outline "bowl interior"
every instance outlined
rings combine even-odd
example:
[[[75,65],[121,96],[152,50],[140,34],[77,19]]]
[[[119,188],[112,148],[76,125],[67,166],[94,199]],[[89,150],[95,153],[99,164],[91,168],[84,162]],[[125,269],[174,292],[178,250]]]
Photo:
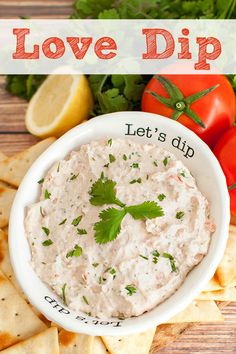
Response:
[[[229,210],[229,199],[224,176],[216,159],[208,147],[192,132],[176,122],[153,114],[141,112],[119,112],[98,117],[74,128],[59,139],[40,156],[30,169],[22,182],[15,199],[12,209],[10,220],[9,235],[10,253],[14,270],[19,283],[33,305],[37,308],[49,319],[57,323],[68,330],[93,335],[125,335],[146,330],[151,327],[165,322],[184,308],[197,296],[213,275],[218,263],[222,257],[227,240],[230,215]],[[182,160],[196,178],[199,188],[209,201],[211,210],[211,217],[216,225],[216,231],[212,237],[209,252],[200,264],[191,271],[182,285],[175,294],[152,310],[138,317],[124,320],[112,319],[98,319],[88,316],[83,313],[76,313],[68,309],[56,295],[43,283],[39,279],[30,265],[30,249],[25,235],[24,224],[24,219],[27,206],[38,199],[40,186],[36,182],[42,178],[53,163],[67,156],[70,151],[78,149],[80,145],[104,137],[120,137],[134,139],[143,143],[154,142],[159,146],[175,154],[178,159]]]

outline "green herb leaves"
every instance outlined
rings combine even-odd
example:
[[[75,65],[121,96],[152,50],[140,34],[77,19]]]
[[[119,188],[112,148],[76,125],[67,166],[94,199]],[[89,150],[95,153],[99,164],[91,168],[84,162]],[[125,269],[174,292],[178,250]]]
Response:
[[[171,254],[167,253],[163,253],[162,257],[167,258],[169,259],[172,271],[173,272],[177,271],[177,268],[176,267],[174,258]]]
[[[127,213],[131,215],[135,220],[142,220],[156,218],[164,215],[162,208],[154,201],[146,201],[139,205],[127,206],[116,198],[116,189],[115,191],[116,182],[108,179],[102,174],[100,178],[93,184],[91,189],[89,193],[91,195],[90,202],[92,205],[99,206],[106,204],[115,204],[121,207],[123,209],[117,209],[113,207],[106,209],[101,211],[99,215],[100,221],[95,223],[94,227],[95,233],[95,239],[97,243],[101,244],[109,242],[114,240],[121,231],[121,223],[123,219]]]
[[[65,291],[67,284],[65,283],[62,288],[62,296],[63,304],[67,306],[66,294]]]
[[[127,295],[130,296],[131,296],[136,293],[137,290],[135,286],[131,284],[132,285],[127,285],[125,288],[126,291],[127,289]]]
[[[74,226],[78,226],[82,218],[82,215],[79,216],[72,221],[72,225]]]
[[[102,211],[99,215],[101,221],[95,223],[94,227],[95,233],[95,239],[97,243],[101,244],[109,242],[114,240],[120,232],[121,230],[121,223],[126,213],[125,209],[123,209],[119,210],[115,208],[109,208],[107,209]]]
[[[66,254],[66,258],[74,257],[78,257],[81,256],[82,252],[82,248],[76,244],[74,247],[75,248],[71,250]]]
[[[47,247],[48,246],[52,245],[53,243],[54,242],[50,239],[48,239],[44,241],[43,240],[42,245]]]
[[[89,193],[91,197],[90,202],[92,205],[99,206],[106,204],[115,204],[122,207],[124,206],[124,204],[116,198],[116,189],[115,191],[116,182],[108,179],[102,174],[101,173],[101,177],[93,184]]]

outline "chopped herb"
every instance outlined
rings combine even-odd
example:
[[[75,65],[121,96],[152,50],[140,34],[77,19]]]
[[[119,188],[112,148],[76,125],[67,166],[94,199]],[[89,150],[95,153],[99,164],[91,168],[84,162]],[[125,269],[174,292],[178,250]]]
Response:
[[[82,215],[79,216],[73,220],[71,224],[74,226],[78,226],[82,218]]]
[[[158,165],[156,161],[153,161],[154,166],[158,167]]]
[[[176,213],[176,218],[178,219],[182,219],[184,216],[186,214],[182,211],[180,211]]]
[[[109,163],[105,164],[103,167],[109,168],[107,167],[109,167]]]
[[[165,157],[163,161],[164,166],[167,166],[168,162],[168,159],[171,157],[167,156],[169,157]]]
[[[50,239],[48,239],[42,242],[43,247],[44,246],[49,246],[54,243],[53,242],[51,239]]]
[[[116,159],[114,155],[110,154],[109,155],[109,159],[110,163],[113,163]]]
[[[42,206],[40,206],[40,213],[42,216],[43,218],[44,216]]]
[[[62,288],[62,296],[63,304],[67,306],[67,303],[65,291],[67,284],[65,283]]]
[[[78,227],[77,232],[79,235],[83,235],[87,234],[87,231],[84,229],[79,229]]]
[[[60,163],[59,161],[57,168],[57,173],[59,173],[60,169]]]
[[[173,272],[174,272],[178,269],[176,267],[174,258],[171,254],[167,253],[163,253],[162,257],[163,256],[165,258],[169,259],[172,271]]]
[[[92,263],[92,266],[96,268],[98,265],[99,267],[99,263]]]
[[[82,252],[82,248],[80,246],[76,245],[75,245],[74,249],[70,250],[66,255],[66,258],[73,257],[77,257],[81,256]]]
[[[41,184],[44,182],[44,178],[41,179],[36,183]]]
[[[181,176],[186,177],[185,171],[181,171],[180,174]]]
[[[135,292],[136,294],[137,289],[132,285],[128,285],[124,288],[127,290],[127,295],[132,296]]]
[[[124,153],[123,155],[123,160],[126,161],[127,159],[127,157]]]
[[[130,184],[139,183],[139,184],[142,183],[142,179],[140,178],[136,179],[135,179],[129,182]]]
[[[160,256],[160,253],[156,250],[152,252],[153,258],[152,262],[155,264],[157,264]]]
[[[76,175],[74,173],[70,179],[72,181],[76,179],[78,177],[79,173]]]
[[[116,270],[113,268],[111,268],[109,272],[110,274],[114,276],[116,274]]]
[[[110,147],[112,144],[112,139],[110,138],[107,142],[107,143]]]
[[[60,221],[59,226],[65,224],[67,220],[67,218],[65,218],[61,223]]]
[[[92,316],[92,313],[90,312],[86,312],[84,313],[88,316]]]
[[[106,278],[100,276],[98,282],[100,285],[104,283],[106,280]]]
[[[50,199],[51,195],[51,192],[50,194],[46,188],[44,195],[45,199]]]
[[[144,256],[140,254],[139,255],[140,257],[146,260],[148,260],[148,257]]]
[[[158,198],[159,201],[163,201],[166,197],[166,195],[164,194],[159,194],[157,198]]]
[[[47,236],[50,234],[50,230],[48,228],[44,227],[42,227],[42,229]]]
[[[82,297],[84,302],[88,305],[89,305],[89,303],[86,297],[84,296]]]
[[[134,163],[129,167],[135,168],[139,168],[139,164],[138,163]]]

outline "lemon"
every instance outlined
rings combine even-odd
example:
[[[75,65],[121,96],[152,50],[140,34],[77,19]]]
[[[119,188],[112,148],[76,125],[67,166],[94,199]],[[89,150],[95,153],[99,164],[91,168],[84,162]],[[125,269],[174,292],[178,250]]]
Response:
[[[91,91],[87,79],[84,75],[49,75],[29,102],[25,120],[26,126],[30,133],[39,137],[44,138],[51,136],[55,136],[58,137],[70,129],[88,118],[93,104],[92,92]]]

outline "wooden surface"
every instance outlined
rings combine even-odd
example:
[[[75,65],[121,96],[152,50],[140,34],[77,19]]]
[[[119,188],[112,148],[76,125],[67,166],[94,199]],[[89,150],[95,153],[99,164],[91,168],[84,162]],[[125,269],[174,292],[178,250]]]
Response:
[[[236,304],[232,303],[223,310],[225,317],[225,322],[218,324],[200,324],[184,333],[179,339],[167,347],[160,350],[155,353],[162,354],[182,354],[186,353],[191,354],[236,354]],[[33,144],[37,139],[27,133],[24,124],[24,115],[26,108],[26,103],[22,100],[18,99],[7,94],[4,88],[4,77],[0,76],[0,150],[9,155],[13,154]],[[14,18],[24,16],[34,18],[59,18],[68,17],[71,12],[72,0],[26,0],[22,1],[8,0],[0,0],[0,18]]]

